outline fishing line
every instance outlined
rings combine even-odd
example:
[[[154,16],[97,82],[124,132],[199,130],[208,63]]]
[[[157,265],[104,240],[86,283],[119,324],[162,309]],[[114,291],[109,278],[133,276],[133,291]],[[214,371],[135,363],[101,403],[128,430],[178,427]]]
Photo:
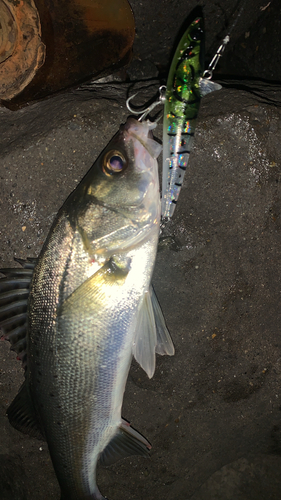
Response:
[[[225,50],[225,48],[228,43],[230,39],[230,36],[235,27],[237,23],[239,18],[240,18],[245,7],[245,4],[247,0],[244,0],[239,10],[237,15],[229,29],[227,35],[224,37],[222,42],[210,63],[208,67],[209,68],[205,70],[203,74],[203,78],[207,78],[209,81],[213,76],[213,74],[214,70]]]
[[[227,34],[229,37],[235,27],[244,10],[247,0],[243,0],[242,4],[239,10],[238,11],[236,18],[232,24]]]
[[[230,36],[238,21],[241,16],[245,6],[247,0],[243,0],[242,4],[240,8],[234,21],[230,27],[226,36],[224,37],[222,42],[210,63],[207,70],[205,70],[203,74],[203,78],[210,79],[212,78],[214,69],[217,65],[219,60],[223,54],[224,51],[226,47],[230,40]]]

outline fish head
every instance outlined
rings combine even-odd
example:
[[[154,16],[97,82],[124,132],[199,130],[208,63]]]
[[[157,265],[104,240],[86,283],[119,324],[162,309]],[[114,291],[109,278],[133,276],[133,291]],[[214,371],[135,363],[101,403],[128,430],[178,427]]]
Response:
[[[153,138],[151,130],[157,126],[149,121],[140,122],[130,116],[98,158],[68,201],[68,206],[74,215],[79,227],[84,233],[84,237],[97,249],[102,240],[101,250],[104,251],[104,244],[112,252],[114,245],[120,246],[125,237],[129,239],[126,246],[135,243],[134,238],[139,238],[139,233],[152,225],[159,225],[160,217],[160,200],[157,157],[162,148]],[[118,241],[115,240],[118,231]]]
[[[155,200],[159,190],[157,162],[155,160],[161,151],[161,147],[152,137],[151,131],[156,125],[148,121],[140,122],[135,119],[130,117],[125,124],[120,127],[119,131],[111,141],[97,160],[89,173],[88,182],[88,193],[107,206],[116,208],[130,206],[128,207],[137,209],[144,204],[148,210],[151,202],[151,196]]]

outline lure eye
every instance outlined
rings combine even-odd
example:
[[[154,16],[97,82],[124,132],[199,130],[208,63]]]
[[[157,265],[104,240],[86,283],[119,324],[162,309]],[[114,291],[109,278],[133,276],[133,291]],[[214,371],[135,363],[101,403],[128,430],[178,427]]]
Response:
[[[107,175],[111,175],[119,173],[123,171],[126,165],[126,161],[122,154],[118,151],[108,151],[105,156],[102,167],[103,172]]]
[[[202,39],[203,37],[203,32],[201,28],[197,27],[191,32],[191,34],[190,35],[192,40],[197,41]]]

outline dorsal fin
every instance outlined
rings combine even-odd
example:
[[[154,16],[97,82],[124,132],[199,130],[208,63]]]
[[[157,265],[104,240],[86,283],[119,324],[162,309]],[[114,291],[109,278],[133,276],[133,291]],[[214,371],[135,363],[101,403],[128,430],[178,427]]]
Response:
[[[21,387],[17,395],[12,402],[7,411],[8,418],[11,425],[16,429],[24,433],[36,438],[41,439],[45,439],[43,430],[42,430],[35,411],[29,392],[26,380]]]
[[[0,273],[4,274],[4,278],[0,278],[0,326],[2,333],[2,338],[10,341],[11,345],[11,350],[13,350],[18,354],[18,358],[22,361],[24,369],[26,366],[26,344],[27,322],[27,307],[30,284],[32,279],[33,271],[37,261],[36,259],[29,259],[25,260],[19,259],[14,259],[21,264],[22,268],[10,268],[0,269]]]

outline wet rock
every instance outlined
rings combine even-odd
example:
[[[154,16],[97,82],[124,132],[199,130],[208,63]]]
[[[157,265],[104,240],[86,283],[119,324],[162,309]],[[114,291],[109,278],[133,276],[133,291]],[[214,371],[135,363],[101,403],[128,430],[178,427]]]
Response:
[[[0,484],[1,500],[28,500],[29,498],[27,484],[27,480],[25,472],[23,466],[22,461],[20,457],[10,456],[6,454],[0,454],[0,468],[1,472],[0,479]]]
[[[158,254],[154,277],[154,286],[175,344],[176,352],[174,358],[158,357],[155,376],[150,380],[134,362],[128,381],[122,414],[148,437],[153,446],[148,476],[143,474],[148,464],[141,458],[129,458],[107,469],[100,468],[98,481],[102,491],[116,500],[126,497],[135,500],[162,498],[186,500],[212,475],[227,464],[246,456],[279,451],[280,389],[280,316],[279,297],[281,272],[279,255],[280,241],[280,108],[260,100],[257,86],[254,93],[244,89],[226,88],[203,99],[194,146],[184,184],[173,219],[163,228],[161,250]],[[52,127],[41,120],[42,131],[35,141],[29,136],[26,146],[15,141],[15,148],[2,156],[2,169],[0,226],[2,233],[1,252],[2,266],[10,266],[14,256],[22,257],[38,255],[57,210],[126,117],[125,109],[113,106],[112,101],[80,98],[76,100],[56,101],[57,113],[62,109],[60,122]],[[10,455],[19,454],[28,468],[28,484],[34,484],[33,476],[38,480],[28,499],[59,498],[59,491],[46,447],[40,453],[38,442],[20,435],[6,423],[6,446]],[[9,345],[1,342],[1,387],[8,389],[3,393],[3,414],[22,379],[20,368],[8,351]],[[281,91],[275,86],[274,93],[277,102]],[[156,134],[161,138],[161,128],[157,127]],[[128,466],[130,470],[130,483],[128,487]],[[46,110],[47,101],[41,105]]]
[[[228,500],[254,500],[264,498],[272,500],[276,500],[280,497],[281,481],[281,457],[270,455],[259,455],[257,456],[243,457],[223,467],[212,475],[191,498],[190,500]]]

